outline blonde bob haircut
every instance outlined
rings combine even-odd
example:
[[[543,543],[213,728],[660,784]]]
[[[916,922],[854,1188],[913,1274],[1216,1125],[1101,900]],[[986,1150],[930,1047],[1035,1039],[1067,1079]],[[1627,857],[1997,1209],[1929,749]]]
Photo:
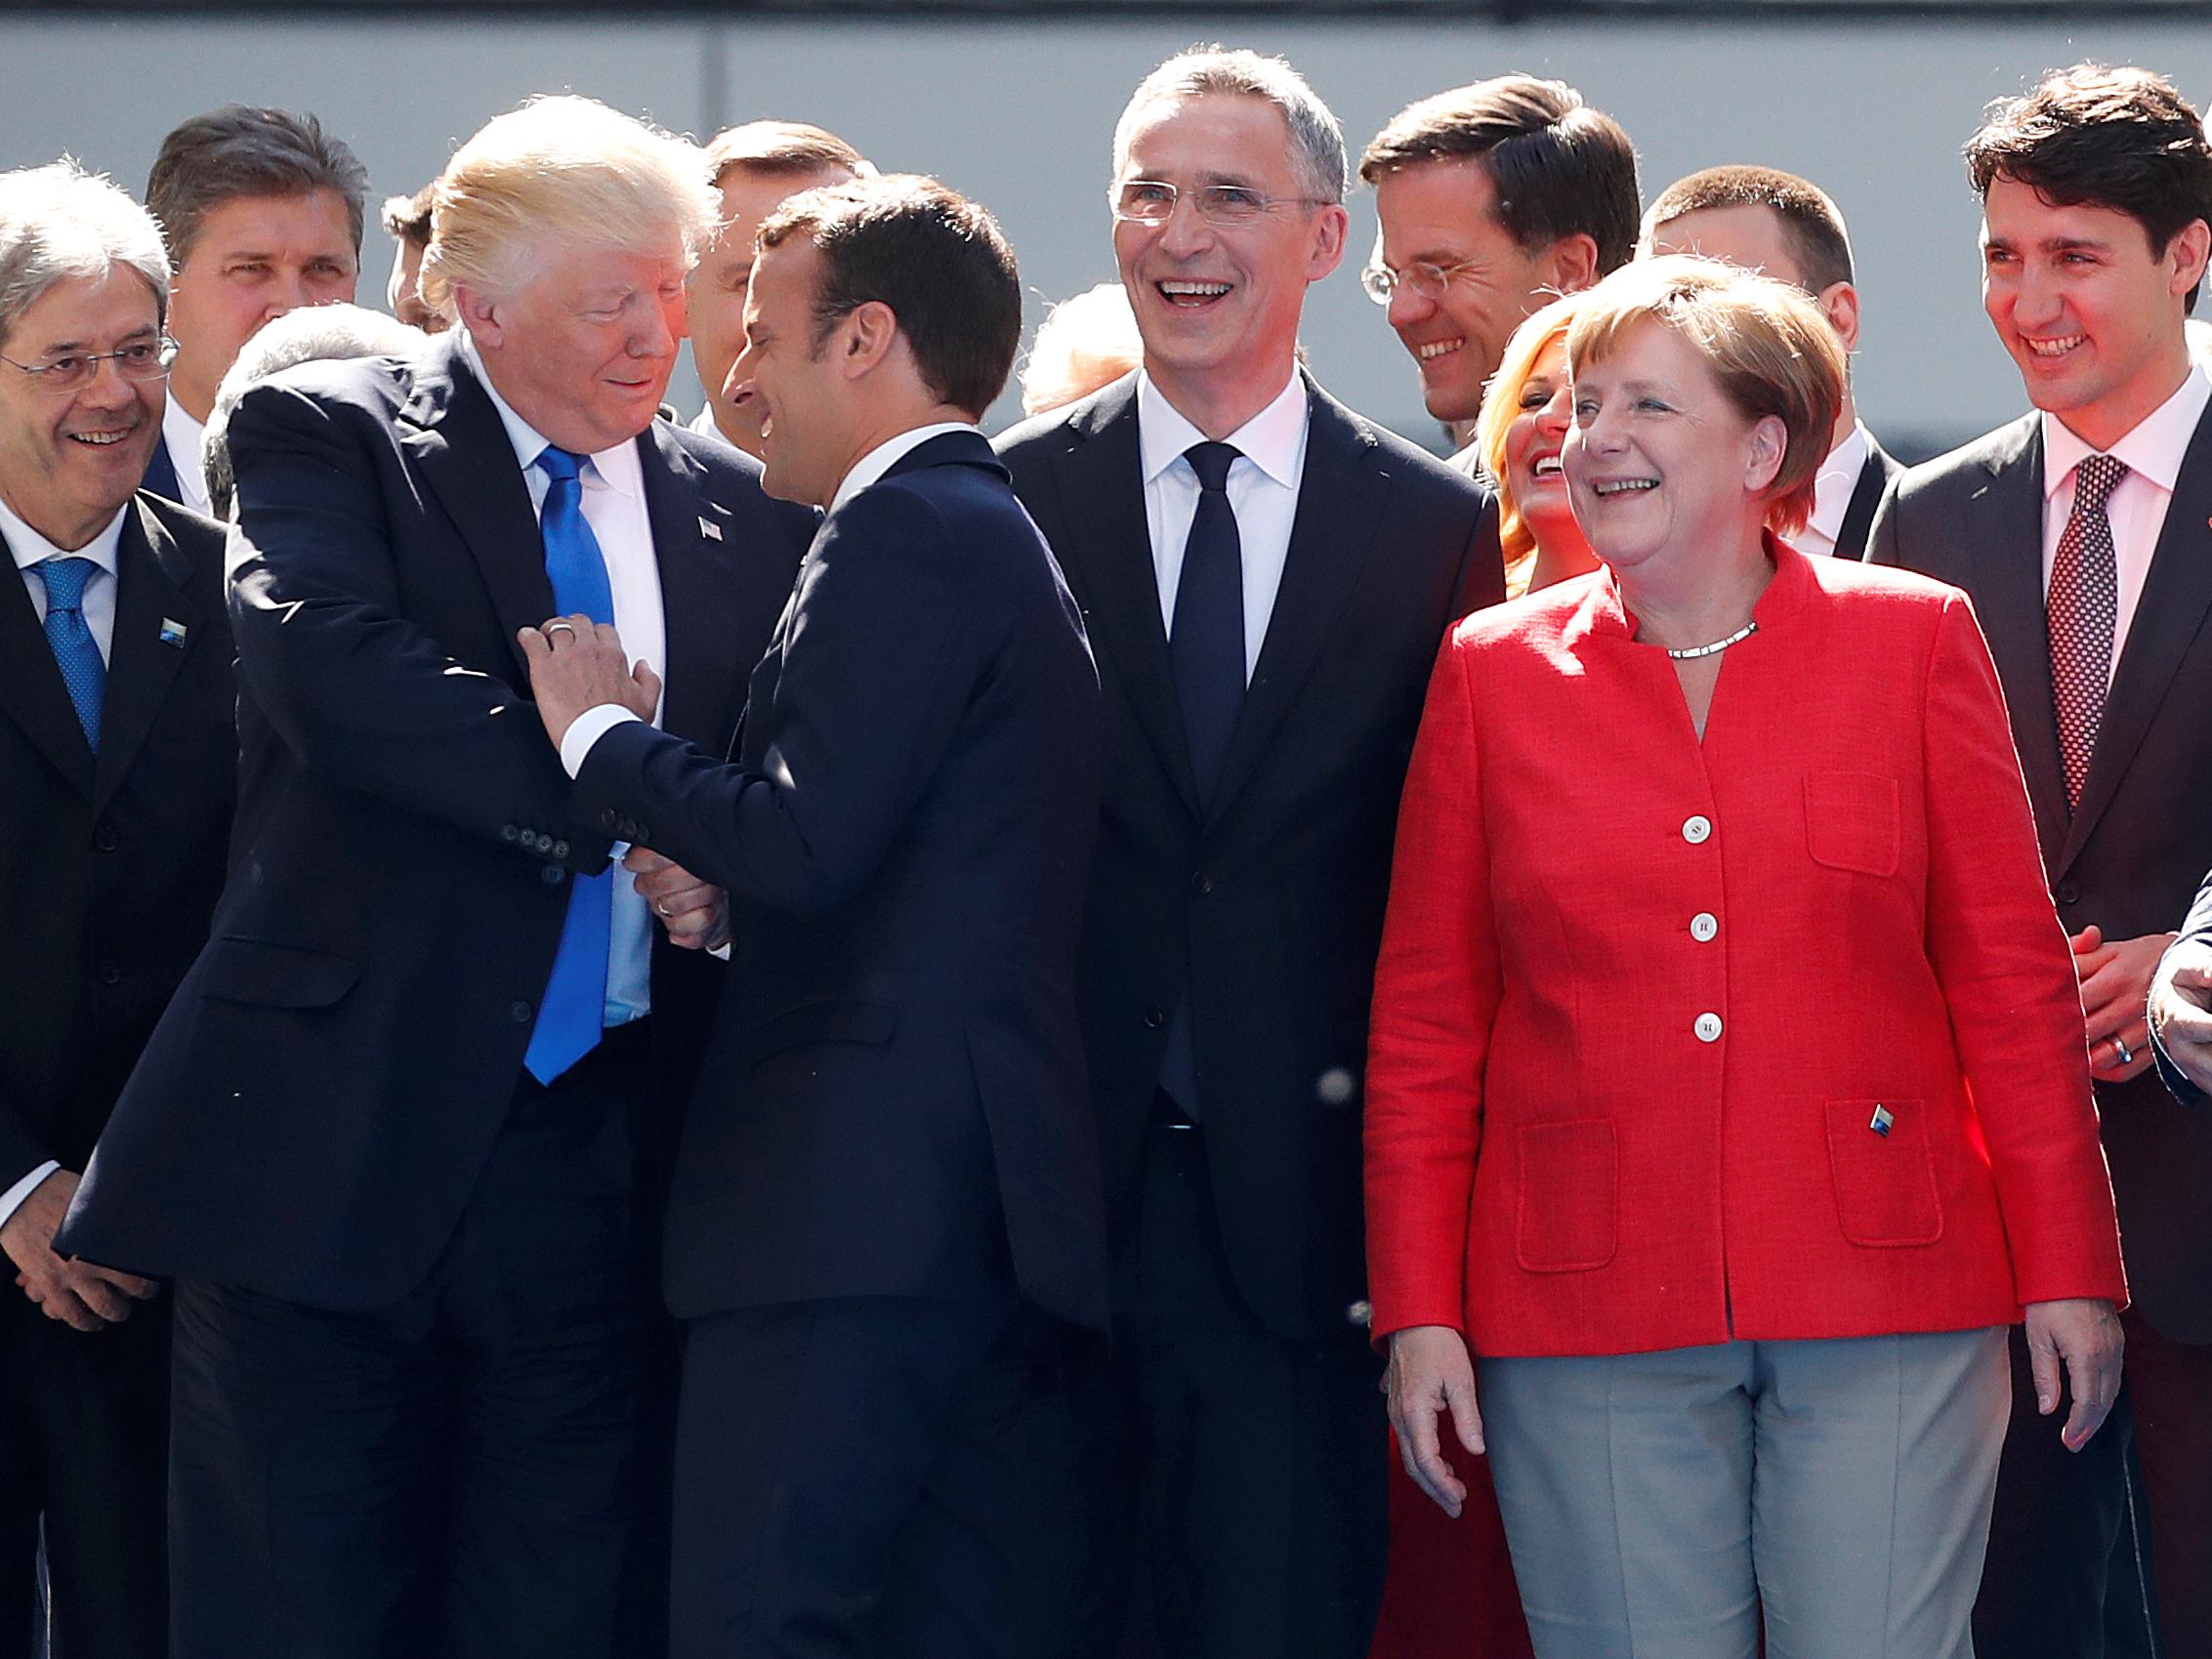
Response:
[[[1784,456],[1769,494],[1768,526],[1783,538],[1797,534],[1811,517],[1818,470],[1828,451],[1846,387],[1847,359],[1828,322],[1811,299],[1795,286],[1700,257],[1682,255],[1633,261],[1586,292],[1566,337],[1570,376],[1608,355],[1626,331],[1647,320],[1668,328],[1695,351],[1723,393],[1748,421],[1776,416],[1785,428]]]
[[[511,295],[563,247],[650,250],[680,240],[689,263],[710,243],[720,228],[721,204],[699,148],[588,98],[564,95],[536,98],[489,122],[462,146],[431,188],[431,233],[418,279],[423,301],[450,319],[457,315],[453,290],[460,284]]]
[[[1553,345],[1565,342],[1588,290],[1559,298],[1528,315],[1515,330],[1503,350],[1499,365],[1486,386],[1474,442],[1478,459],[1496,488],[1500,511],[1500,540],[1508,568],[1535,553],[1534,539],[1513,496],[1506,467],[1507,436],[1522,411],[1521,399],[1543,355]]]

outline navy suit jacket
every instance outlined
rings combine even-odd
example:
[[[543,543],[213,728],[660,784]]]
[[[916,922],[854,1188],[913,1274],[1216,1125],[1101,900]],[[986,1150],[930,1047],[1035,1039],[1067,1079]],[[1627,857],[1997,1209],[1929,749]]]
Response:
[[[233,860],[207,947],[190,969],[117,1105],[62,1238],[73,1254],[145,1272],[193,1275],[334,1310],[387,1306],[422,1279],[454,1228],[508,1109],[566,910],[569,873],[605,867],[611,837],[571,817],[569,782],[531,704],[515,632],[553,613],[540,534],[521,469],[491,400],[448,341],[418,356],[304,365],[249,392],[229,428],[242,516],[230,548],[230,610],[237,646],[242,758]],[[665,719],[672,730],[716,744],[733,728],[744,678],[784,601],[812,517],[768,501],[750,460],[658,422],[638,438],[666,617]],[[668,975],[704,965],[660,950],[653,966],[656,1015],[681,1000]]]
[[[1079,617],[1048,550],[980,434],[928,438],[828,518],[806,558],[792,602],[753,678],[736,759],[634,722],[615,726],[593,746],[577,778],[577,801],[594,829],[653,847],[731,893],[732,968],[683,1134],[665,1240],[667,1301],[680,1316],[785,1301],[856,1296],[987,1298],[1010,1288],[1063,1320],[1103,1328],[1106,1303],[1102,1202],[1075,1007],[1074,967],[1083,885],[1100,789],[1099,690]]]
[[[178,468],[169,452],[167,437],[165,432],[156,442],[141,486],[142,490],[174,501],[183,502]]]
[[[2079,803],[2069,809],[2063,779],[2051,680],[2042,564],[2044,496],[2041,418],[2034,413],[1899,477],[1882,506],[1868,559],[1923,571],[1969,592],[1998,667],[2057,908],[2069,933],[2094,923],[2111,939],[2180,929],[2212,852],[2212,412],[2191,438],[2112,682]],[[2212,1119],[2179,1103],[2147,1072],[2123,1083],[2096,1086],[2134,1307],[2171,1340],[2212,1344]]]
[[[1172,1011],[1189,995],[1215,1205],[1234,1280],[1261,1321],[1288,1340],[1364,1342],[1354,1308],[1364,1293],[1359,1111],[1369,1011],[1398,801],[1431,669],[1449,624],[1504,593],[1495,513],[1483,487],[1310,388],[1309,444],[1284,574],[1213,799],[1201,807],[1178,711],[1147,523],[1133,375],[1088,398],[1015,428],[998,440],[1019,491],[1057,553],[1086,618],[1106,692],[1107,778],[1098,850],[1091,869],[1081,968],[1082,1015],[1117,1244],[1132,1241],[1145,1141]]]

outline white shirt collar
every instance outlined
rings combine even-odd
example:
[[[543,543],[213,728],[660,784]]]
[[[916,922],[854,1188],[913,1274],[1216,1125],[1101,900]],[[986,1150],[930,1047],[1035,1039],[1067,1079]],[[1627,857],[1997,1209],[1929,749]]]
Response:
[[[112,577],[119,574],[119,541],[123,518],[131,504],[127,502],[85,547],[74,550],[62,550],[22,519],[6,501],[0,497],[0,535],[4,535],[19,570],[25,570],[50,558],[72,557],[88,559]]]
[[[906,454],[928,440],[944,434],[958,432],[981,433],[980,427],[967,422],[939,422],[908,430],[883,442],[865,454],[853,466],[840,483],[827,509],[833,514],[857,494],[876,483]]]
[[[162,422],[163,437],[178,477],[184,504],[203,513],[211,508],[206,486],[204,460],[205,424],[191,417],[172,394],[166,398]]]
[[[1308,425],[1308,396],[1301,377],[1294,366],[1284,389],[1226,440],[1276,483],[1294,489],[1298,486]],[[1141,368],[1137,386],[1142,475],[1148,484],[1158,477],[1195,443],[1206,441],[1206,435],[1174,407]]]
[[[2212,402],[2212,383],[2201,364],[2193,362],[2179,389],[2105,452],[2171,494],[2185,455],[2208,402]],[[2045,495],[2050,498],[2070,477],[2080,461],[2095,451],[2050,411],[2042,413]]]
[[[533,471],[537,458],[551,443],[516,412],[498,391],[465,326],[456,325],[460,336],[458,351],[471,371],[490,398],[500,418],[521,468],[526,476]],[[634,439],[590,454],[587,458],[602,482],[623,495],[643,498],[643,468]]]
[[[1871,438],[1862,423],[1856,422],[1850,435],[1832,449],[1820,466],[1816,482],[1816,503],[1808,526],[1823,535],[1831,545],[1837,541],[1859,477],[1870,455]]]

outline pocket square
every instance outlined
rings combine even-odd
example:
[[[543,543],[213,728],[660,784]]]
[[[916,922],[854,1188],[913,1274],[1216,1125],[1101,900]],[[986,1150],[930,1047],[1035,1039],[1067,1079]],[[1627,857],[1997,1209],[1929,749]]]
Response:
[[[721,526],[702,516],[698,520],[701,533],[708,539],[719,542],[724,538]]]

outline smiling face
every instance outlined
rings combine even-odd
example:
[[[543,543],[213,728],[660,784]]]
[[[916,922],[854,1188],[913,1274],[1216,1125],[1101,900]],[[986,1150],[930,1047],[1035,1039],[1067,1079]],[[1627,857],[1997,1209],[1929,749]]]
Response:
[[[1431,417],[1446,422],[1470,421],[1480,413],[1485,384],[1495,372],[1510,335],[1524,317],[1554,296],[1546,291],[1556,278],[1551,260],[1524,250],[1495,217],[1495,189],[1480,157],[1456,157],[1414,164],[1382,178],[1375,190],[1382,230],[1381,259],[1396,271],[1423,263],[1452,270],[1441,301],[1426,299],[1401,280],[1395,289],[1386,314],[1418,366],[1425,404]]]
[[[1183,191],[1166,223],[1154,226],[1119,221],[1112,228],[1117,264],[1144,341],[1146,365],[1155,384],[1195,420],[1191,405],[1271,397],[1292,372],[1305,289],[1334,270],[1342,255],[1347,217],[1340,204],[1305,204],[1288,123],[1274,105],[1257,97],[1216,94],[1156,103],[1139,113],[1115,178],[1163,181]],[[1207,185],[1237,185],[1278,203],[1249,228],[1216,228],[1198,215],[1192,191]]]
[[[1693,348],[1664,324],[1648,318],[1627,325],[1602,358],[1577,365],[1572,384],[1573,425],[1565,441],[1564,463],[1576,519],[1594,552],[1616,570],[1627,571],[1657,559],[1673,562],[1732,553],[1747,539],[1756,540],[1767,515],[1769,490],[1782,463],[1786,434],[1775,416],[1750,420],[1729,398]]]
[[[730,371],[726,394],[742,418],[760,433],[763,487],[778,499],[826,507],[845,474],[852,449],[843,377],[836,373],[827,342],[819,351],[814,346],[814,303],[821,273],[821,253],[805,234],[793,234],[755,260],[744,311],[746,345]]]
[[[1999,174],[1985,193],[1982,234],[1984,308],[2019,368],[2032,404],[2061,418],[2087,442],[2104,449],[2126,434],[2179,387],[2188,369],[2184,300],[2203,273],[2209,230],[2202,220],[2182,229],[2163,252],[2153,248],[2142,222],[2118,210],[2088,203],[2061,205],[2047,201],[2031,187]]]
[[[1564,336],[1547,345],[1523,385],[1505,438],[1506,487],[1523,522],[1540,545],[1564,532],[1576,533],[1562,463],[1562,447],[1572,421]]]
[[[347,201],[335,190],[320,189],[300,195],[234,197],[206,212],[189,253],[174,274],[169,330],[180,346],[171,380],[173,395],[196,419],[206,419],[221,380],[247,340],[267,322],[299,307],[355,301],[359,262]]]
[[[0,363],[0,494],[22,519],[64,551],[89,542],[138,487],[160,435],[165,393],[162,380],[125,381],[111,360],[101,362],[91,382],[67,392],[53,392],[44,377]],[[100,279],[70,278],[57,282],[21,314],[0,345],[0,353],[16,364],[39,365],[71,354],[105,353],[133,344],[159,343],[156,295],[137,270],[115,265]]]
[[[613,248],[568,247],[550,253],[511,294],[490,296],[463,284],[455,288],[459,310],[499,391],[519,415],[552,443],[583,455],[612,447],[647,430],[658,411],[685,330],[685,279],[689,264],[681,239],[672,232],[662,252],[647,253]]]

